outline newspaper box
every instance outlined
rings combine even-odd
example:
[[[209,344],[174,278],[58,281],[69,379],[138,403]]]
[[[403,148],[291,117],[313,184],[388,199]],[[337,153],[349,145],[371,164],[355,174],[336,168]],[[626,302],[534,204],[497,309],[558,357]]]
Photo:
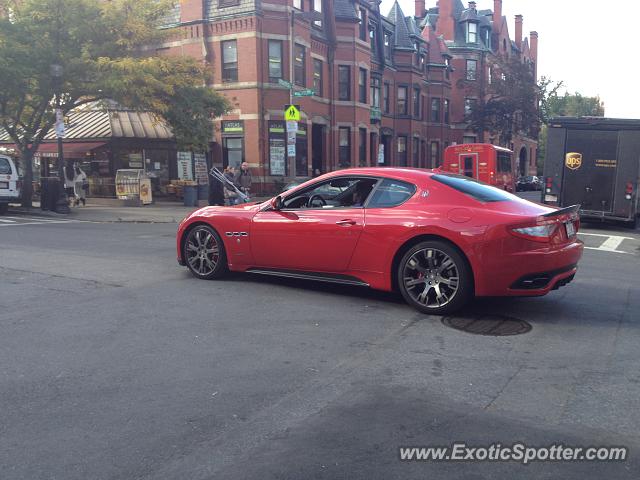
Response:
[[[121,169],[116,171],[116,194],[119,200],[124,200],[126,204],[139,206],[152,203],[152,193],[151,182],[142,169]]]

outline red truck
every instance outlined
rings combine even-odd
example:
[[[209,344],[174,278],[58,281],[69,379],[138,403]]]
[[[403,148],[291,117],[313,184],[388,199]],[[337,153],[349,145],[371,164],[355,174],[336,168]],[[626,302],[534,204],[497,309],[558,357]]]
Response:
[[[446,148],[444,152],[444,162],[442,170],[470,177],[511,192],[515,192],[516,170],[513,154],[511,150],[490,144],[478,143],[453,145]]]

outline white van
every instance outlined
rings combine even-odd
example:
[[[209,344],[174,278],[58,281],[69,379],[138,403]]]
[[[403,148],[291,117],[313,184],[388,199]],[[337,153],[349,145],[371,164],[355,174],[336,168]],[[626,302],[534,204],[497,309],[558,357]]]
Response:
[[[19,202],[21,193],[22,181],[15,164],[11,158],[7,156],[0,155],[0,214],[4,214],[7,212],[9,203]]]

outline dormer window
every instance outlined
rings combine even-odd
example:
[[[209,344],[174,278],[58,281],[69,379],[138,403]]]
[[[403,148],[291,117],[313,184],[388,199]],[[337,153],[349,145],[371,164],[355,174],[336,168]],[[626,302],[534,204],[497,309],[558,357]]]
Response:
[[[467,25],[467,42],[470,43],[477,43],[477,29],[478,25],[476,23],[472,22],[468,22]]]

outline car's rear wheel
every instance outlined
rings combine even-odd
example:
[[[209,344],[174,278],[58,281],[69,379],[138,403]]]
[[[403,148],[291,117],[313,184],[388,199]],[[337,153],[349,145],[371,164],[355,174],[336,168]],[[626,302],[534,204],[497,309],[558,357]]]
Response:
[[[441,315],[451,313],[463,307],[473,297],[473,283],[471,269],[466,261],[456,248],[443,241],[425,241],[416,245],[406,252],[400,261],[397,274],[399,290],[409,305],[424,313]]]
[[[183,247],[183,257],[186,264],[189,269],[194,276],[201,279],[211,279],[218,278],[227,272],[227,260],[223,242],[220,237],[214,229],[207,225],[198,225],[188,231]]]

